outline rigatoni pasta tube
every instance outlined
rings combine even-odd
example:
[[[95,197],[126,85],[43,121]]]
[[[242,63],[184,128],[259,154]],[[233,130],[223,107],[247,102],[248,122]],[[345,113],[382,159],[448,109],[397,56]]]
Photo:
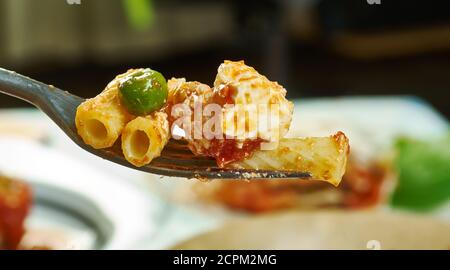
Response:
[[[139,167],[147,164],[160,155],[170,136],[169,131],[169,125],[166,113],[160,112],[155,112],[144,117],[138,117],[128,123],[123,130],[122,135],[122,149],[125,159],[134,165]]]
[[[262,170],[292,170],[309,172],[314,180],[321,180],[326,181],[336,186],[339,184],[345,171],[349,152],[349,141],[343,132],[337,132],[336,134],[328,137],[289,138],[284,138],[280,140],[277,148],[273,150],[259,150],[254,152],[250,158],[230,164],[229,167],[234,168],[238,168]]]
[[[113,145],[120,135],[127,122],[129,122],[133,117],[121,104],[119,93],[119,89],[120,79],[132,72],[134,70],[130,70],[123,74],[119,75],[107,85],[103,92],[102,92],[94,98],[88,99],[80,105],[77,109],[75,121],[78,133],[85,143],[97,149],[106,148]]]

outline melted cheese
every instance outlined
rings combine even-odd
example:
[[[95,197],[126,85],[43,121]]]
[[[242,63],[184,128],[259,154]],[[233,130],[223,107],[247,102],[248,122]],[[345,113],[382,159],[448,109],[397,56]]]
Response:
[[[217,75],[214,84],[214,92],[219,92],[225,87],[230,87],[234,89],[232,99],[235,106],[227,107],[223,108],[223,130],[226,135],[240,139],[254,139],[257,137],[266,140],[276,141],[284,136],[289,129],[291,123],[293,110],[293,103],[286,99],[286,90],[276,82],[272,82],[266,77],[260,74],[252,67],[245,65],[244,61],[232,62],[234,61],[226,61],[219,66]],[[257,119],[248,111],[252,112],[255,108],[257,111]],[[242,114],[243,108],[248,114]],[[278,114],[278,124],[276,120]]]

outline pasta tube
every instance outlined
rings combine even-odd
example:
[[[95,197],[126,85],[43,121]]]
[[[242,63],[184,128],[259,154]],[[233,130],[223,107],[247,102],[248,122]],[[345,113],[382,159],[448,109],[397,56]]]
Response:
[[[313,179],[326,181],[336,186],[339,184],[345,171],[349,150],[349,143],[347,138],[344,133],[339,132],[329,137],[288,138],[281,139],[277,148],[273,150],[261,150],[255,151],[251,157],[228,165],[229,167],[251,169],[274,170],[291,170],[302,171],[311,173]]]
[[[119,75],[107,85],[103,92],[102,92],[94,98],[88,99],[80,105],[77,109],[75,121],[78,133],[86,144],[90,145],[94,148],[98,149],[110,147],[113,145],[120,135],[127,122],[131,120],[133,117],[121,104],[119,96],[119,87],[120,79],[132,72],[134,70],[130,70],[123,74]]]
[[[155,112],[144,117],[138,117],[128,123],[123,130],[122,135],[122,151],[127,161],[138,167],[143,166],[151,162],[155,158],[159,156],[169,139],[169,124],[167,118],[167,114],[162,112]]]

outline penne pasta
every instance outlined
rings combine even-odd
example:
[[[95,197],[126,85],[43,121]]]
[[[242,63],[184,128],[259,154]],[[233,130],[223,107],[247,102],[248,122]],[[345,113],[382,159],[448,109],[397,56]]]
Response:
[[[344,133],[339,132],[329,137],[288,138],[281,139],[277,148],[273,150],[261,150],[255,151],[251,157],[228,165],[229,167],[236,168],[270,170],[292,170],[310,172],[314,180],[321,180],[329,182],[337,187],[345,171],[349,152],[349,143],[347,138]]]
[[[167,118],[167,114],[162,112],[155,112],[144,117],[138,117],[128,123],[123,130],[122,135],[122,151],[127,161],[138,167],[143,166],[151,162],[155,158],[159,156],[170,138],[169,129],[169,124]]]
[[[121,104],[119,96],[119,80],[134,70],[130,70],[123,74],[119,75],[107,85],[103,92],[102,92],[94,98],[88,99],[80,105],[77,109],[75,121],[78,133],[86,144],[98,149],[110,147],[113,145],[120,135],[127,122],[134,118]]]

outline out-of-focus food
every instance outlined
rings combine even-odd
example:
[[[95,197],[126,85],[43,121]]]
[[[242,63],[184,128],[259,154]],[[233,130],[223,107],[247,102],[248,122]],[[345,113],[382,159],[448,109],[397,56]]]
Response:
[[[0,249],[17,249],[25,231],[24,222],[29,212],[32,202],[32,193],[30,187],[21,181],[10,179],[0,175]]]
[[[429,142],[403,138],[396,143],[396,152],[395,167],[398,173],[398,184],[391,201],[392,206],[423,211],[432,209],[450,200],[450,134],[445,137]]]
[[[334,208],[343,208],[356,209],[376,206],[386,199],[387,192],[390,188],[392,173],[391,168],[381,163],[361,164],[354,159],[350,159],[345,173],[339,186],[335,188],[324,182],[316,181],[292,180],[279,180],[275,181],[267,180],[259,180],[247,182],[243,181],[216,181],[208,185],[201,185],[196,189],[196,193],[202,201],[206,201],[210,203],[220,204],[231,209],[245,211],[253,213],[269,212],[286,209],[299,208],[303,209]]]

